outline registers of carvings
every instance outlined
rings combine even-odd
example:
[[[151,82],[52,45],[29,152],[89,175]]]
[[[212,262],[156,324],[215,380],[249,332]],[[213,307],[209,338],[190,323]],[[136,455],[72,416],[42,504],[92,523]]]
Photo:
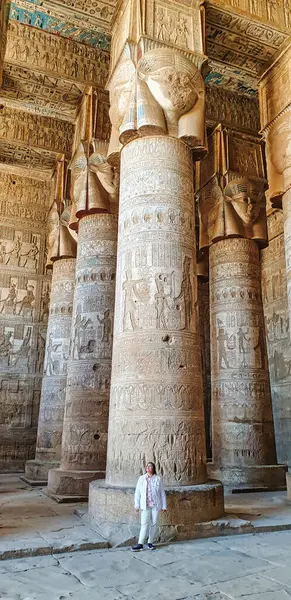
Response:
[[[259,251],[253,240],[232,238],[220,241],[210,247],[210,296],[211,342],[213,435],[212,442],[214,466],[222,468],[224,482],[229,484],[246,483],[267,483],[275,485],[274,473],[260,472],[260,466],[276,464],[276,458],[271,401],[260,285]]]
[[[51,184],[14,175],[0,174],[0,212],[1,216],[0,239],[0,379],[0,417],[1,439],[5,441],[6,449],[0,444],[0,470],[23,469],[25,459],[33,458],[31,454],[35,440],[45,346],[45,341],[50,293],[50,278],[44,275],[45,224],[51,191]],[[19,432],[17,428],[21,428],[24,446],[21,448]]]
[[[57,120],[47,117],[36,115],[2,106],[0,113],[0,139],[6,140],[23,142],[31,146],[46,148],[52,151],[66,153],[70,153],[73,140],[74,130],[74,126],[61,120]]]
[[[206,480],[203,398],[200,359],[199,331],[197,321],[197,291],[192,176],[192,164],[189,150],[182,142],[171,137],[159,136],[134,140],[122,149],[119,236],[115,316],[107,471],[107,483],[115,485],[132,486],[149,457],[154,460],[167,485],[189,485]]]
[[[291,4],[290,0],[282,0],[279,2],[276,0],[218,0],[217,4],[219,4],[231,8],[238,9],[254,16],[259,17],[273,25],[282,28],[291,28]],[[254,31],[256,27],[260,28],[264,26],[253,21],[254,22],[252,24]]]
[[[109,151],[109,157],[120,151],[119,143],[124,143],[138,136],[151,133],[160,134],[168,134],[183,139],[188,145],[192,147],[196,158],[203,156],[206,151],[204,143],[205,128],[204,119],[204,97],[205,93],[203,80],[200,73],[193,63],[178,53],[166,48],[159,48],[145,53],[143,57],[136,63],[132,48],[128,44],[124,50],[122,57],[109,82],[110,100],[110,117],[113,126]]]
[[[281,211],[275,211],[269,215],[268,222],[269,246],[261,252],[261,265],[262,291],[270,376],[276,444],[278,461],[290,465],[291,457],[290,429],[291,425],[291,359],[290,326],[288,307],[285,257],[283,223],[283,216]]]
[[[193,0],[190,7],[189,3],[182,4],[171,0],[136,0],[126,0],[123,5],[115,22],[112,31],[111,58],[111,70],[115,67],[118,61],[127,41],[142,42],[144,51],[165,46],[171,46],[176,48],[184,55],[190,57],[199,67],[203,61],[203,45],[201,13],[198,0]]]
[[[269,24],[251,21],[250,15],[241,16],[230,11],[223,10],[219,5],[211,6],[207,3],[206,10],[206,38],[207,54],[210,59],[231,65],[255,76],[260,75],[264,69],[264,65],[270,61],[277,51],[287,38],[287,34],[280,31],[270,23]],[[278,3],[274,0],[269,0],[276,5],[276,12]],[[258,3],[262,0],[253,0]]]
[[[214,124],[221,123],[230,127],[235,127],[236,130],[248,130],[257,134],[260,129],[260,123],[259,104],[257,98],[248,98],[247,96],[222,89],[216,86],[206,86],[205,103],[206,101],[206,117],[207,123]]]
[[[112,214],[92,214],[83,217],[79,223],[77,264],[76,269],[76,284],[72,322],[72,338],[68,370],[62,449],[61,469],[50,471],[48,489],[51,494],[70,496],[85,496],[88,492],[88,483],[93,479],[104,476],[106,460],[108,417],[114,306],[117,233],[117,216]]]
[[[67,78],[90,83],[96,86],[104,87],[108,76],[109,57],[109,53],[99,49],[91,48],[87,46],[59,36],[54,35],[20,24],[15,21],[10,21],[7,38],[7,46],[5,58],[6,62],[36,69],[38,71]]]
[[[4,64],[3,79],[1,91],[1,98],[7,101],[13,101],[30,106],[30,111],[34,105],[36,112],[42,112],[54,111],[60,115],[60,118],[75,120],[76,114],[82,99],[83,85],[70,81],[65,81],[53,76],[31,71],[19,66],[11,64]]]
[[[61,447],[67,375],[67,364],[69,356],[73,299],[75,283],[75,258],[63,259],[54,262],[51,292],[49,321],[48,326],[43,377],[38,425],[37,443],[35,460],[26,462],[25,475],[28,480],[41,481],[46,481],[49,468],[59,465],[61,457]]]
[[[1,2],[0,13],[0,86],[2,83],[2,76],[6,46],[7,32],[7,28],[9,17],[10,0],[4,0]]]

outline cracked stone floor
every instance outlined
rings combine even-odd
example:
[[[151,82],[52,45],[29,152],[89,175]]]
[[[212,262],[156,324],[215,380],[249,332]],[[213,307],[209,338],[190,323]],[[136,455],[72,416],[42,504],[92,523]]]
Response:
[[[94,528],[74,514],[75,504],[57,504],[47,497],[41,489],[28,487],[19,480],[19,474],[0,475],[0,599],[13,600],[213,600],[239,599],[252,600],[278,600],[291,599],[291,505],[286,502],[286,492],[264,494],[240,494],[227,498],[229,515],[241,524],[243,519],[257,529],[262,529],[262,522],[267,528],[276,527],[290,530],[215,537],[160,546],[153,552],[147,550],[134,554],[127,548],[108,549],[107,541]],[[86,510],[86,504],[77,506],[81,512]]]
[[[129,548],[96,550],[0,561],[0,598],[8,600],[166,600],[225,600],[229,599],[252,600],[282,600],[291,598],[291,556],[290,531],[234,536],[178,543],[158,547],[153,551],[147,550],[137,553],[132,553]]]

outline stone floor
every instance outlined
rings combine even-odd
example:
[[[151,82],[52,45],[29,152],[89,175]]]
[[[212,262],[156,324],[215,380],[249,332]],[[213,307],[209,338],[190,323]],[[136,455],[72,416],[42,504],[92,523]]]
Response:
[[[282,600],[291,598],[291,556],[290,531],[225,537],[205,540],[196,540],[157,547],[154,551],[147,550],[134,554],[128,548],[97,550],[0,561],[0,598],[7,600],[170,600],[225,600],[229,599],[252,600]]]
[[[129,527],[120,528],[116,531],[107,526],[89,523],[75,514],[76,509],[79,515],[86,514],[87,504],[59,504],[50,499],[41,488],[31,488],[22,482],[17,474],[0,475],[0,560],[30,556],[45,555],[83,550],[103,549],[112,546],[122,546],[133,541],[139,529],[137,518],[136,527]],[[226,518],[207,523],[197,524],[197,538],[221,535],[291,529],[291,504],[286,501],[286,492],[268,493],[258,493],[226,495]]]

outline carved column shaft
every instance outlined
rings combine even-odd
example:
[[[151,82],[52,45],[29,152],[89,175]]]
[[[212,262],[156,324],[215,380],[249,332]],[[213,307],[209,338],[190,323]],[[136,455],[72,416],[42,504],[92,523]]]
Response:
[[[67,363],[69,354],[72,314],[75,280],[75,259],[61,259],[53,263],[53,271],[51,291],[50,311],[48,325],[42,386],[37,439],[35,460],[25,462],[25,479],[31,482],[43,483],[47,481],[48,470],[59,465],[61,457],[61,447],[67,375]]]
[[[212,382],[213,439],[213,453],[214,475],[223,473],[224,484],[262,484],[277,485],[284,474],[279,466],[271,466],[268,470],[265,465],[276,465],[276,456],[271,399],[266,348],[260,278],[259,250],[253,240],[234,238],[220,241],[210,246],[210,294]]]
[[[107,472],[107,482],[116,485],[134,485],[138,474],[148,459],[154,460],[167,485],[189,485],[206,479],[203,403],[199,340],[196,311],[197,295],[192,175],[191,155],[187,147],[177,140],[165,137],[152,137],[133,141],[125,147],[122,154],[117,289],[118,302],[116,306]]]
[[[188,525],[187,535],[191,535],[194,523],[200,520],[221,516],[223,512],[222,488],[218,482],[207,482],[202,381],[200,351],[200,338],[197,314],[197,286],[193,192],[191,152],[182,141],[167,136],[153,136],[133,140],[122,149],[116,297],[106,482],[95,482],[90,485],[89,506],[90,517],[117,522],[132,522],[134,518],[133,509],[133,493],[138,475],[143,472],[147,461],[153,460],[167,487],[168,511],[164,521],[167,526]]]
[[[103,213],[84,216],[79,223],[78,248],[76,267],[76,283],[72,321],[71,352],[68,364],[68,372],[61,463],[60,469],[50,471],[48,489],[51,495],[61,496],[86,497],[90,480],[105,476],[107,439],[109,392],[110,385],[113,318],[115,289],[116,248],[117,240],[117,216]]]

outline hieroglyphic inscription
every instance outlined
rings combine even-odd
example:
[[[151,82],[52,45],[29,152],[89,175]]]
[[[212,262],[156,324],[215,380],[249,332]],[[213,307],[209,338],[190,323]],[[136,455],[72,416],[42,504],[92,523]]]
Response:
[[[214,463],[223,467],[226,478],[231,482],[232,470],[237,469],[241,474],[242,481],[248,481],[248,467],[276,463],[273,423],[262,304],[260,282],[259,252],[255,243],[251,240],[237,238],[220,241],[210,247],[210,298],[211,342],[213,437],[212,442]]]
[[[29,479],[38,480],[45,480],[49,469],[59,464],[61,457],[61,447],[67,374],[67,363],[69,356],[72,314],[75,278],[75,259],[62,259],[54,263],[50,301],[50,309],[44,363],[44,373],[42,385],[35,461],[29,461],[26,465],[26,475]],[[44,293],[43,304],[43,319],[47,306],[47,299]]]
[[[111,361],[115,288],[115,279],[117,244],[117,216],[109,214],[94,214],[83,217],[79,222],[78,249],[76,268],[76,285],[72,320],[71,347],[68,368],[61,469],[88,471],[95,470],[105,471],[106,461],[109,397],[111,370]]]
[[[287,293],[283,224],[283,217],[281,212],[277,211],[270,214],[268,218],[269,246],[261,252],[261,266],[263,301],[271,386],[277,455],[279,462],[290,464],[291,454],[290,432],[291,408],[291,356],[290,329]]]
[[[40,391],[40,379],[42,375],[47,317],[50,278],[44,274],[45,220],[50,199],[51,189],[50,184],[32,179],[11,175],[0,174],[0,213],[1,217],[0,236],[0,410],[0,424],[4,436],[10,435],[12,456],[0,456],[1,469],[23,468],[23,456],[31,458],[31,443],[36,434],[36,424]],[[17,436],[15,428],[22,428],[24,437],[29,445],[25,451],[20,449],[16,441]]]
[[[121,173],[119,235],[115,318],[107,473],[108,483],[131,485],[147,460],[154,459],[167,485],[188,484],[205,480],[205,445],[202,382],[200,364],[200,348],[197,318],[197,288],[193,200],[192,167],[189,150],[182,142],[172,138],[158,136],[133,141],[124,148],[122,154]]]
[[[49,149],[51,151],[70,153],[73,140],[74,128],[72,124],[59,120],[52,119],[48,117],[33,115],[27,112],[12,109],[2,105],[0,112],[0,139],[5,140],[23,142],[31,146]]]
[[[237,130],[250,130],[257,134],[260,128],[260,123],[259,104],[257,98],[249,98],[245,95],[234,93],[221,89],[216,86],[206,86],[206,120],[216,124],[221,123],[233,127]]]

